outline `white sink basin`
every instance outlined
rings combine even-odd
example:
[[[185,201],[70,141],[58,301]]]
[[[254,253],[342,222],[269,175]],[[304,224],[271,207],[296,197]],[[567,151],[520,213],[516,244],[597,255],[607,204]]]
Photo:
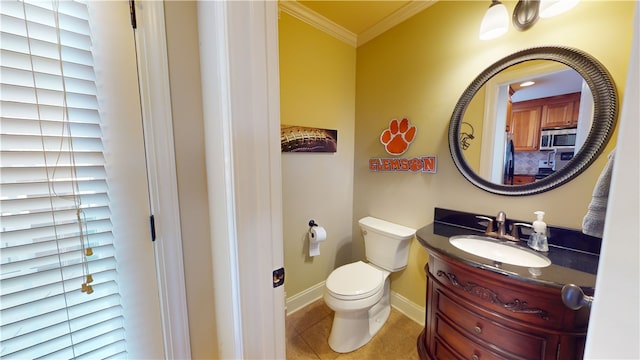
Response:
[[[551,265],[551,261],[545,256],[528,249],[512,244],[503,242],[492,238],[472,235],[463,235],[450,237],[449,241],[454,247],[474,255],[482,257],[502,263],[528,267],[534,267],[539,268]]]

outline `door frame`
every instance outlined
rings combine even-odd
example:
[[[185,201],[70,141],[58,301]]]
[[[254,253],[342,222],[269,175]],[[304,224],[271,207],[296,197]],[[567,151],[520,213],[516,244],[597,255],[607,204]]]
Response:
[[[198,2],[198,26],[200,50],[206,161],[210,217],[213,283],[219,358],[285,358],[285,311],[284,286],[273,288],[273,270],[283,267],[281,154],[279,140],[280,116],[278,54],[278,4],[272,1],[230,2]],[[163,3],[150,0],[136,1],[138,28],[136,32],[137,49],[140,62],[141,92],[149,166],[152,209],[157,221],[157,233],[163,234],[163,240],[156,243],[166,358],[191,358],[180,228],[172,118]]]
[[[161,311],[165,358],[170,359],[187,359],[191,357],[181,232],[172,118],[169,75],[164,8],[164,3],[160,1],[144,0],[135,3],[137,27],[134,32],[137,50],[140,94],[147,161],[151,213],[154,217],[156,238],[154,245]]]
[[[285,358],[284,302],[284,286],[274,287],[273,270],[283,267],[281,154],[279,137],[280,129],[279,73],[278,56],[278,3],[274,1],[210,2],[198,2],[198,30],[199,34],[206,160],[209,201],[215,301],[219,358]]]

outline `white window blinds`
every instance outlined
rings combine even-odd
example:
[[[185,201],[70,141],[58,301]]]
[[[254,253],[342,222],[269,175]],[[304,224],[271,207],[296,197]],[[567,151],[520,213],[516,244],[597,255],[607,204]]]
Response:
[[[0,355],[3,359],[68,358],[114,358],[126,356],[122,309],[118,292],[116,265],[97,98],[92,56],[88,14],[85,3],[72,1],[0,1],[0,53],[0,152],[1,250],[0,305]]]

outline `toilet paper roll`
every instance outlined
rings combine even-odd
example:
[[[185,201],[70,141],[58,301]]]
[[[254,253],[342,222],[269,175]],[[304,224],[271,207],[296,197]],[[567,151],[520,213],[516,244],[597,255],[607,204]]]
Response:
[[[320,243],[326,240],[327,235],[326,231],[323,227],[319,226],[313,226],[309,232],[309,256],[312,257],[320,255]]]

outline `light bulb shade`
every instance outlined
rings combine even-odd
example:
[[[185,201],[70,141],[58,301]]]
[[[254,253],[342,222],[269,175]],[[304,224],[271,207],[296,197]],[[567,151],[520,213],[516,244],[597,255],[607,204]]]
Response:
[[[549,18],[563,13],[569,10],[574,7],[578,4],[579,0],[541,0],[540,3],[539,13],[539,17],[544,18]]]
[[[488,40],[496,38],[507,32],[509,24],[509,15],[505,5],[498,1],[494,1],[487,11],[481,23],[479,36],[481,40]]]

